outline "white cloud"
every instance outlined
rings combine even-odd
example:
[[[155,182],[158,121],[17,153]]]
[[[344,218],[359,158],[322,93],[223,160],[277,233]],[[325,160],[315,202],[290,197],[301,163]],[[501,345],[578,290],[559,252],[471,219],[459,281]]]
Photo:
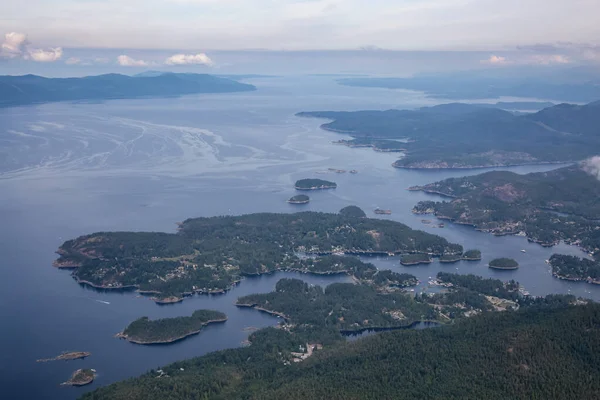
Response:
[[[23,58],[30,59],[37,62],[53,62],[58,60],[62,57],[63,53],[62,48],[58,47],[56,48],[52,48],[47,50],[39,49],[28,49],[28,55]]]
[[[491,55],[488,59],[480,61],[484,64],[499,65],[504,65],[512,63],[505,57],[495,55]]]
[[[63,51],[61,47],[46,49],[48,50],[30,47],[27,38],[27,34],[15,32],[5,33],[5,39],[1,46],[0,57],[4,58],[15,59],[15,58],[35,61],[38,62],[52,62],[56,61],[62,57]]]
[[[199,53],[197,54],[177,54],[170,57],[165,60],[165,64],[170,65],[191,65],[193,64],[198,65],[202,65],[211,66],[215,63],[204,53]]]
[[[121,55],[117,57],[117,62],[120,66],[135,67],[141,67],[148,66],[147,62],[143,60],[137,60],[130,57],[126,55]]]
[[[20,58],[25,52],[25,48],[27,44],[27,37],[25,34],[16,32],[5,33],[5,39],[1,47],[0,55],[4,58]]]

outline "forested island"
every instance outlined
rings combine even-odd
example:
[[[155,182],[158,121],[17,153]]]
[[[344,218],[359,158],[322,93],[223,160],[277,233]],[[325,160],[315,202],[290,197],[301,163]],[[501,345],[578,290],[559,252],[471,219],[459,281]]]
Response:
[[[386,300],[360,286],[336,283],[323,290],[295,280],[281,280],[274,293],[244,297],[238,301],[264,305],[287,314],[290,319],[278,329],[266,328],[253,333],[248,347],[219,351],[198,358],[177,362],[137,378],[119,382],[84,395],[82,400],[143,400],[205,398],[291,399],[356,398],[367,399],[390,398],[453,398],[488,399],[513,398],[517,392],[524,398],[585,398],[600,390],[600,352],[587,352],[582,358],[580,348],[600,348],[600,336],[596,331],[600,323],[600,306],[594,303],[583,304],[572,296],[549,296],[545,298],[520,298],[515,283],[451,274],[439,274],[438,279],[451,286],[449,294],[420,295],[413,301],[410,296],[396,293]],[[383,333],[352,342],[341,340],[338,330],[348,326],[355,329],[368,319],[371,324],[402,324],[423,316],[434,316],[439,307],[448,318],[459,318],[455,323],[433,329],[419,330],[400,330]],[[320,343],[323,348],[301,362],[290,362],[309,343]],[[480,304],[483,308],[473,314],[464,304]]]
[[[75,352],[64,352],[57,356],[52,358],[40,359],[36,360],[36,362],[40,362],[61,361],[67,361],[81,359],[85,359],[85,358],[90,356],[92,354],[89,352],[83,352],[77,351]]]
[[[513,259],[509,258],[498,258],[492,260],[488,263],[489,268],[495,269],[506,270],[515,270],[519,268],[519,265],[517,261]]]
[[[293,204],[306,204],[310,202],[310,197],[306,195],[298,195],[291,197],[288,201],[288,203]]]
[[[409,190],[418,190],[447,197],[449,201],[421,201],[414,207],[413,212],[417,214],[434,214],[440,219],[445,219],[460,224],[472,226],[481,231],[501,235],[517,234],[527,237],[530,241],[546,246],[553,246],[562,240],[569,244],[577,245],[590,252],[600,247],[600,200],[600,183],[594,174],[587,172],[593,170],[595,161],[589,160],[579,164],[546,172],[522,175],[504,171],[495,171],[469,177],[453,178],[422,186],[413,187]]]
[[[432,261],[431,257],[427,254],[406,254],[401,256],[400,263],[405,266],[411,266],[423,264],[430,264]],[[456,255],[452,254],[446,256],[453,257],[460,257],[460,255]]]
[[[302,179],[295,182],[295,190],[316,190],[333,189],[337,188],[337,184],[334,182],[318,179]]]
[[[496,108],[482,107],[478,105],[454,103],[412,110],[363,111],[349,112],[323,111],[298,113],[299,116],[323,118],[333,120],[322,125],[323,129],[351,135],[354,139],[340,143],[353,147],[378,147],[383,143],[394,151],[405,151],[405,156],[394,163],[397,168],[437,169],[442,168],[476,168],[576,161],[596,155],[600,142],[596,127],[600,125],[600,101],[584,105],[560,104],[532,114],[519,115]]]
[[[480,250],[472,249],[473,250],[468,250],[463,253],[463,260],[470,261],[478,261],[482,259],[481,251]]]
[[[554,254],[549,260],[552,270],[553,276],[561,279],[575,281],[583,281],[594,284],[600,284],[600,264],[596,261],[574,256]]]
[[[117,334],[117,337],[125,339],[132,343],[145,345],[152,344],[164,344],[176,342],[185,338],[199,333],[206,326],[213,323],[225,322],[228,318],[224,313],[210,310],[197,310],[189,317],[180,317],[151,320],[147,317],[142,317],[128,325],[123,332]]]
[[[357,210],[340,214],[306,212],[291,214],[257,214],[189,219],[180,224],[178,233],[140,232],[100,232],[66,241],[58,250],[59,257],[55,266],[74,268],[72,274],[79,283],[110,290],[137,289],[141,292],[151,294],[159,301],[177,300],[194,293],[210,293],[226,291],[244,277],[277,271],[290,270],[313,273],[334,264],[345,265],[351,261],[335,262],[330,258],[316,261],[299,255],[306,254],[322,256],[340,253],[360,255],[387,255],[420,253],[435,256],[463,253],[462,246],[450,243],[442,237],[416,230],[398,222],[365,218]]]
[[[113,99],[130,99],[144,97],[169,97],[200,93],[223,93],[253,91],[257,87],[230,79],[206,74],[164,72],[154,74],[130,76],[118,74],[109,74],[76,78],[47,78],[34,75],[12,76],[0,76],[0,107],[14,106],[61,101],[102,100]]]
[[[68,381],[62,383],[62,385],[73,386],[83,386],[92,383],[95,378],[95,371],[92,369],[77,369],[72,375]]]

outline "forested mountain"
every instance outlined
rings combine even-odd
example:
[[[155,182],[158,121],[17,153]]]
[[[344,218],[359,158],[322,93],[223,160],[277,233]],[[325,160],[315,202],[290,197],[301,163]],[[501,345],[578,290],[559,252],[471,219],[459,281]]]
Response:
[[[284,331],[270,328],[256,332],[251,338],[252,345],[246,348],[221,351],[206,356],[172,364],[161,369],[163,376],[154,370],[138,378],[117,383],[84,395],[85,400],[109,400],[257,399],[473,399],[590,399],[600,397],[600,306],[596,304],[569,306],[567,297],[551,297],[534,300],[532,304],[518,312],[487,313],[444,327],[419,331],[397,331],[378,334],[356,341],[327,346],[302,362],[288,364],[284,355],[304,344],[303,340]]]
[[[224,93],[256,90],[254,86],[238,82],[233,80],[206,74],[180,73],[163,73],[137,76],[130,76],[118,74],[109,74],[76,78],[47,78],[35,75],[13,76],[0,76],[0,107],[60,101],[98,100],[111,99],[126,99],[142,97],[169,97],[200,93]]]
[[[304,112],[297,115],[330,119],[334,120],[324,124],[322,128],[351,135],[356,139],[343,144],[366,146],[370,140],[374,146],[383,139],[404,139],[408,142],[400,145],[406,149],[406,156],[393,165],[400,168],[465,168],[582,160],[595,154],[600,146],[600,101],[582,106],[563,104],[548,108],[530,115],[518,115],[499,109],[456,103],[414,110],[399,110],[344,112]]]

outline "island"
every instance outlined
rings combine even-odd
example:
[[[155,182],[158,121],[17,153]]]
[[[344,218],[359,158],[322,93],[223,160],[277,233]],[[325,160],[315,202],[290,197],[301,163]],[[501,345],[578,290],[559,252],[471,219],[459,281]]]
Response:
[[[482,259],[482,255],[480,250],[473,249],[469,250],[468,250],[463,253],[462,259],[468,261],[479,261]]]
[[[334,182],[318,179],[302,179],[295,182],[295,190],[316,190],[333,189],[337,188],[337,184]]]
[[[271,273],[276,271],[331,272],[341,268],[350,275],[354,274],[352,257],[330,258],[340,254],[384,256],[417,252],[439,257],[445,254],[462,254],[463,248],[439,236],[416,230],[395,221],[365,218],[361,209],[346,208],[343,213],[302,212],[287,214],[262,213],[245,215],[189,219],[180,223],[178,233],[142,232],[99,232],[67,241],[59,247],[57,265],[71,264],[73,278],[81,284],[105,290],[138,290],[142,293],[151,295],[161,303],[180,301],[195,293],[200,294],[220,293],[230,289],[245,277]]]
[[[423,264],[430,264],[432,261],[431,257],[427,254],[419,253],[414,254],[408,254],[402,255],[400,261],[401,265],[408,266],[413,266]],[[454,254],[452,254],[451,257],[454,257]]]
[[[78,369],[73,373],[68,381],[62,383],[61,385],[74,386],[83,386],[92,383],[95,378],[95,369]]]
[[[341,143],[353,147],[376,147],[384,140],[390,150],[402,152],[403,156],[393,163],[393,167],[410,169],[483,168],[504,166],[570,162],[595,156],[600,145],[596,127],[600,125],[600,100],[585,105],[561,104],[530,114],[518,114],[500,109],[460,103],[452,103],[412,110],[358,111],[352,112],[330,111],[301,112],[299,116],[322,118],[330,120],[321,126],[325,130],[350,135],[352,139]]]
[[[310,202],[310,197],[306,195],[296,195],[292,197],[291,197],[287,202],[291,204],[306,204]]]
[[[85,358],[90,356],[92,354],[89,352],[83,352],[78,351],[74,352],[64,352],[57,356],[52,358],[43,359],[39,359],[35,361],[37,362],[41,362],[60,361],[66,361],[80,359],[85,359]]]
[[[126,99],[156,97],[170,97],[201,93],[224,93],[254,91],[257,87],[230,79],[206,74],[161,72],[153,74],[132,76],[117,74],[109,74],[94,76],[63,78],[47,78],[34,75],[12,76],[0,76],[0,107],[7,107],[61,101],[102,100],[113,99]]]
[[[507,258],[499,258],[491,260],[488,264],[489,268],[503,270],[515,270],[519,268],[519,265],[517,261],[513,259]]]
[[[440,257],[439,260],[440,263],[455,263],[465,259],[463,255],[457,254],[459,255],[453,255],[449,254]]]
[[[226,322],[227,318],[225,314],[221,312],[209,310],[197,310],[189,317],[180,317],[151,320],[147,317],[143,317],[133,322],[122,332],[115,336],[125,339],[130,342],[143,345],[174,343],[190,336],[198,334],[204,327],[210,324]]]
[[[560,279],[572,281],[584,281],[593,284],[600,284],[600,265],[597,261],[568,255],[553,254],[549,259],[549,263],[552,269],[553,276]]]

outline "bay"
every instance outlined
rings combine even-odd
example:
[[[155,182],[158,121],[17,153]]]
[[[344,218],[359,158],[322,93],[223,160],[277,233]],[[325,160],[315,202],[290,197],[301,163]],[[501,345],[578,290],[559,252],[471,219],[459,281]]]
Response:
[[[562,245],[548,250],[518,237],[496,237],[449,223],[442,229],[420,223],[423,218],[409,212],[415,203],[434,196],[405,190],[410,186],[428,183],[448,177],[480,173],[481,170],[410,171],[390,167],[397,155],[344,147],[330,142],[348,137],[319,129],[322,120],[295,117],[297,111],[411,108],[443,102],[416,92],[343,87],[324,77],[289,77],[252,80],[260,89],[252,93],[192,96],[175,99],[126,100],[84,104],[60,103],[0,110],[0,316],[4,329],[0,330],[0,388],[7,399],[71,399],[96,387],[137,375],[166,363],[240,345],[249,335],[248,327],[274,326],[279,319],[252,310],[235,308],[237,296],[271,291],[282,277],[297,277],[322,286],[348,279],[283,273],[247,279],[225,295],[195,296],[179,304],[161,307],[133,292],[100,292],[80,286],[65,272],[51,267],[55,250],[65,240],[96,231],[175,231],[177,222],[190,217],[261,212],[292,212],[305,210],[335,212],[347,205],[358,205],[374,218],[374,208],[392,209],[392,215],[383,216],[445,237],[451,241],[482,250],[484,258],[481,262],[402,267],[397,257],[367,259],[378,267],[416,274],[424,284],[440,270],[519,280],[532,294],[567,293],[600,300],[600,286],[554,280],[544,262],[553,252],[582,255],[580,249]],[[140,347],[112,337],[134,319],[144,316],[155,318],[189,315],[200,307],[224,311],[230,319],[224,324],[210,326],[198,335],[169,346]],[[306,177],[318,177],[339,183],[336,190],[311,193],[311,203],[300,207],[285,202],[294,195],[293,182]],[[59,387],[76,368],[95,368],[99,374],[93,384],[82,388]],[[35,359],[51,357],[68,350],[93,352],[88,359],[67,362],[35,363]],[[500,256],[515,257],[522,267],[515,272],[488,270],[487,261]],[[556,165],[503,168],[521,173],[550,170]],[[335,174],[327,168],[356,169],[358,174]]]

